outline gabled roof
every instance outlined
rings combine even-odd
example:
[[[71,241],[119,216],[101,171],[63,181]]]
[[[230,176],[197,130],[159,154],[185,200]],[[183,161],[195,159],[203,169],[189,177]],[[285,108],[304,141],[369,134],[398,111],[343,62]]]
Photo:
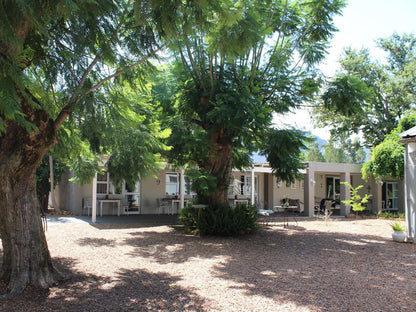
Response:
[[[404,138],[409,138],[416,137],[416,126],[400,134],[400,137],[406,139]]]

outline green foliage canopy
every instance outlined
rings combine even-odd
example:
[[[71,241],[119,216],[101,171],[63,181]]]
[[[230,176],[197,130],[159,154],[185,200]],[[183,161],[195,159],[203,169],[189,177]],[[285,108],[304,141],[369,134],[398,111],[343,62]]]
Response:
[[[319,125],[333,126],[332,133],[336,136],[362,133],[365,145],[369,147],[378,145],[397,126],[399,119],[415,108],[416,96],[415,82],[416,60],[416,38],[412,35],[401,35],[395,34],[385,39],[379,39],[377,43],[379,48],[387,53],[387,62],[383,63],[372,59],[368,50],[364,49],[359,51],[349,48],[344,51],[344,56],[340,61],[341,69],[329,84],[322,98],[323,104],[317,112]]]
[[[345,205],[350,206],[352,210],[358,214],[358,212],[366,210],[364,205],[368,202],[368,199],[373,195],[365,194],[362,198],[358,191],[364,187],[363,185],[360,185],[354,188],[349,182],[340,182],[343,184],[347,186],[350,190],[350,200],[344,200],[342,201]]]
[[[399,134],[415,126],[416,126],[416,113],[403,117],[396,128],[391,133],[387,135],[383,141],[372,149],[372,155],[370,160],[364,164],[362,170],[364,179],[368,179],[370,176],[374,176],[376,179],[389,177],[393,178],[404,179],[404,145],[398,141],[400,140]]]
[[[218,154],[230,149],[233,159],[233,167],[248,165],[250,153],[259,149],[275,165],[275,174],[281,178],[292,180],[300,166],[299,148],[305,147],[301,142],[304,138],[299,131],[280,130],[270,131],[273,114],[286,112],[313,98],[321,81],[314,67],[324,57],[328,41],[335,30],[332,20],[333,16],[339,13],[344,4],[344,1],[288,1],[284,2],[266,1],[241,1],[234,7],[236,19],[233,23],[219,23],[209,31],[203,32],[197,29],[175,42],[175,54],[176,60],[174,74],[179,90],[175,96],[175,109],[168,121],[172,131],[172,148],[171,159],[181,159],[192,162],[216,175],[225,186],[228,182],[226,176],[218,177],[224,168],[231,165],[230,157]],[[166,112],[171,115],[172,109],[168,108]]]

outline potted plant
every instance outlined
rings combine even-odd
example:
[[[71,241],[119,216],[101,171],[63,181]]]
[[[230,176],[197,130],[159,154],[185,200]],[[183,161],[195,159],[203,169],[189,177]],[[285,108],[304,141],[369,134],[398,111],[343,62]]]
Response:
[[[397,221],[393,223],[392,222],[391,226],[393,230],[392,237],[394,241],[399,242],[404,242],[406,238],[405,229],[404,225],[401,222]]]

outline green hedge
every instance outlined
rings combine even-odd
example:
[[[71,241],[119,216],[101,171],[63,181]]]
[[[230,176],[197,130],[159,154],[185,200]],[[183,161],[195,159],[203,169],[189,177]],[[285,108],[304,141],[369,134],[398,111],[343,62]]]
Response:
[[[179,218],[180,222],[184,225],[186,232],[199,233],[202,235],[211,235],[228,236],[248,234],[258,232],[259,228],[257,221],[257,207],[250,205],[236,205],[235,207],[223,206],[213,206],[213,205],[201,210],[199,216],[197,210],[189,206],[182,209]]]

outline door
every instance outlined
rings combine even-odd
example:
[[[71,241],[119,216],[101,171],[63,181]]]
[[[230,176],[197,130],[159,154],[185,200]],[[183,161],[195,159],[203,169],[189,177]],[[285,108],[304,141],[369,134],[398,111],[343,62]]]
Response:
[[[242,195],[251,196],[252,185],[251,184],[252,180],[251,179],[251,175],[241,175],[240,180],[241,178],[240,190],[240,194]],[[258,177],[256,174],[254,177],[254,195],[256,199],[258,195]]]
[[[398,183],[396,182],[385,182],[383,186],[382,198],[383,202],[383,210],[398,210]]]
[[[129,213],[140,213],[140,181],[138,181],[132,186],[126,185],[128,184],[124,182],[123,189],[123,195],[126,200],[128,204],[128,209]]]
[[[340,203],[340,178],[338,177],[327,177],[327,198],[335,200],[338,203]]]

